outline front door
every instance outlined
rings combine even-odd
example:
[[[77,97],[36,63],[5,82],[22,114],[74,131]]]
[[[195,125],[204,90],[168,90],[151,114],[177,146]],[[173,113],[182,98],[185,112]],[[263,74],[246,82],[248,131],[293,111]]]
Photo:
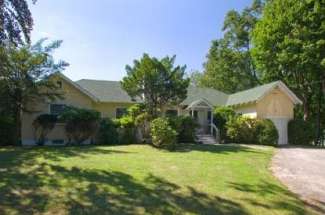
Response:
[[[207,110],[197,110],[197,118],[196,118],[199,125],[203,132],[206,133],[208,132],[208,114]]]

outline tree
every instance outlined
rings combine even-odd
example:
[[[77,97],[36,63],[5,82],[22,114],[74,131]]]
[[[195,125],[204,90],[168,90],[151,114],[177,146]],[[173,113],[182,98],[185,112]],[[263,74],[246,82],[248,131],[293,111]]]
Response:
[[[61,120],[65,122],[65,129],[68,139],[68,144],[73,143],[80,145],[81,144],[86,140],[90,138],[95,137],[95,135],[99,127],[100,114],[98,111],[79,108],[73,107],[67,107],[65,111],[61,114],[60,119]]]
[[[38,41],[35,45],[25,45],[19,48],[18,48],[11,44],[0,46],[0,69],[0,74],[2,85],[1,87],[6,94],[6,104],[10,104],[14,116],[16,127],[16,141],[18,142],[21,138],[21,118],[22,112],[30,112],[34,111],[31,107],[33,103],[41,102],[47,99],[55,99],[63,95],[57,92],[57,87],[49,78],[53,73],[62,71],[68,64],[62,61],[55,62],[52,56],[52,52],[61,45],[62,41],[55,41],[46,46],[43,46],[45,39]]]
[[[145,53],[141,59],[142,60],[135,60],[133,67],[126,65],[127,76],[123,78],[121,83],[124,90],[134,99],[140,98],[144,101],[145,107],[149,115],[153,117],[158,117],[164,106],[178,103],[186,98],[187,90],[190,81],[188,78],[184,78],[186,66],[174,66],[175,56],[162,58],[161,60],[150,56]]]
[[[57,121],[57,117],[56,115],[48,114],[41,114],[34,120],[32,125],[33,125],[35,132],[36,145],[44,145],[46,140],[47,135],[52,131],[55,126]]]
[[[211,47],[207,56],[207,60],[204,66],[204,75],[199,83],[204,86],[214,88],[228,93],[232,93],[250,88],[258,84],[259,82],[254,64],[253,63],[250,52],[251,46],[250,39],[250,34],[258,19],[264,5],[264,1],[259,0],[255,0],[251,7],[246,8],[240,13],[234,10],[229,11],[226,16],[223,29],[224,35],[222,39],[212,41]]]
[[[33,20],[28,5],[27,0],[1,0],[0,3],[0,45],[4,43],[4,41],[8,41],[16,45],[21,44],[25,41],[30,44],[30,34],[32,30],[33,24]],[[34,4],[37,0],[33,0]],[[23,38],[22,35],[20,35],[23,34]]]
[[[292,89],[296,92],[303,102],[303,111],[305,120],[310,119],[312,115],[317,116],[318,134],[318,138],[320,135],[320,126],[321,114],[324,114],[325,110],[324,94],[322,91],[325,75],[325,2],[317,0],[306,0],[302,1],[288,0],[275,0],[267,2],[261,19],[257,24],[253,32],[253,36],[254,48],[252,53],[262,81],[267,82],[275,80],[282,80]]]

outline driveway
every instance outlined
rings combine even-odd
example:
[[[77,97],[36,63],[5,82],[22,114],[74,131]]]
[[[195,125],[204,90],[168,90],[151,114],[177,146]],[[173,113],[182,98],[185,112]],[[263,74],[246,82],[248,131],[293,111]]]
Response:
[[[293,192],[300,196],[307,204],[315,209],[317,209],[320,213],[325,214],[325,149],[316,149],[300,147],[284,147],[278,149],[272,161],[272,170],[275,176],[283,183]]]

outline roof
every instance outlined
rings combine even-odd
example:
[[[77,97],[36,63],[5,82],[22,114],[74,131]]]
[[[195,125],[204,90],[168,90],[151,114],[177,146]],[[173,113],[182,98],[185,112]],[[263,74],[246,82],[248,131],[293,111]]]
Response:
[[[220,91],[209,88],[204,88],[196,87],[192,85],[190,85],[188,89],[187,96],[187,98],[180,104],[183,105],[189,105],[198,100],[202,99],[208,101],[208,103],[214,106],[216,106],[225,105],[228,97],[228,95]]]
[[[136,100],[132,100],[130,96],[128,95],[126,91],[123,90],[119,81],[111,81],[97,80],[83,79],[75,82],[83,88],[88,91],[96,97],[100,102],[104,102],[125,103],[132,103],[141,102],[141,100],[140,99]]]
[[[286,93],[293,102],[295,104],[302,104],[301,100],[297,98],[295,94],[288,88],[286,86],[283,82],[279,81],[275,81],[270,83],[255,87],[254,88],[242,91],[229,95],[229,96],[225,105],[230,106],[245,104],[253,102],[255,102],[261,99],[272,90],[278,87],[285,93]]]
[[[98,102],[99,100],[98,98],[84,88],[82,87],[78,84],[70,79],[62,73],[58,72],[54,73],[54,75],[56,75],[60,77],[61,78],[66,81],[77,89],[84,94],[90,98],[94,101]]]
[[[287,94],[294,104],[302,104],[301,100],[281,81],[277,81],[266,84],[232,94],[229,95],[217,90],[209,88],[202,88],[191,85],[188,88],[187,97],[180,105],[188,106],[195,104],[199,101],[206,101],[207,104],[214,106],[232,106],[245,104],[249,103],[256,102],[261,99],[271,91],[277,87],[285,93]],[[132,100],[130,96],[123,90],[119,81],[112,81],[96,80],[84,79],[74,82],[62,74],[60,73],[59,75],[73,85],[83,93],[90,97],[92,99],[97,102],[129,103],[137,103],[141,102],[141,99]]]

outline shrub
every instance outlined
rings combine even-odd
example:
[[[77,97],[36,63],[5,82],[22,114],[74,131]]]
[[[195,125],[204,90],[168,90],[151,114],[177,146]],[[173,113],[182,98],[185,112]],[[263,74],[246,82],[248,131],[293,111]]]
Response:
[[[177,132],[172,128],[167,118],[157,118],[151,122],[151,131],[152,141],[153,145],[159,148],[173,149],[175,145],[177,136]]]
[[[102,119],[99,124],[99,129],[97,135],[97,143],[100,144],[106,145],[113,144],[118,144],[119,142],[119,137],[117,129],[117,126],[115,122],[108,118],[104,118],[106,119]]]
[[[238,116],[235,111],[231,108],[222,106],[223,107],[217,107],[214,111],[213,119],[214,123],[219,130],[220,131],[220,135],[221,141],[226,142],[228,141],[227,134],[227,130],[226,123],[232,119],[236,118]]]
[[[254,119],[242,116],[238,116],[240,117],[233,118],[229,121],[228,121],[226,125],[227,129],[227,134],[230,140],[235,143],[255,144],[268,145],[276,145],[278,140],[278,132],[275,126],[271,120],[267,119]]]
[[[277,145],[278,140],[279,136],[278,132],[274,124],[271,120],[267,119],[263,119],[261,120],[257,120],[256,127],[256,134],[257,142],[258,144],[267,145]]]
[[[314,139],[314,134],[312,124],[301,119],[294,119],[288,122],[288,140],[289,144],[298,145],[311,145]]]
[[[47,135],[53,130],[57,121],[57,117],[56,115],[48,114],[41,114],[34,120],[33,125],[33,126],[35,130],[35,134],[36,144],[39,145],[44,145],[46,140]]]
[[[170,125],[171,125],[173,129],[175,129],[178,134],[177,137],[177,142],[182,143],[191,143],[195,141],[195,130],[198,126],[197,122],[191,117],[189,116],[179,116],[177,117],[169,118]]]
[[[4,145],[2,146],[9,145],[14,145],[15,143],[14,132],[15,134],[15,123],[13,118],[9,116],[0,116],[0,145]]]
[[[119,119],[116,119],[115,123],[116,122],[119,128],[118,130],[119,136],[119,143],[124,144],[130,144],[135,143],[136,137],[136,132],[135,121],[133,117],[129,115],[126,115]]]
[[[244,143],[249,144],[256,143],[256,137],[255,139],[256,133],[256,121],[257,120],[246,117],[239,116],[241,117],[232,118],[226,123],[227,135],[233,143]]]
[[[96,111],[92,110],[85,109],[73,107],[68,107],[62,114],[59,119],[63,121],[67,124],[65,124],[65,129],[67,136],[69,140],[68,144],[72,142],[78,144],[80,144],[86,140],[94,136],[97,131],[100,117],[100,113]]]

